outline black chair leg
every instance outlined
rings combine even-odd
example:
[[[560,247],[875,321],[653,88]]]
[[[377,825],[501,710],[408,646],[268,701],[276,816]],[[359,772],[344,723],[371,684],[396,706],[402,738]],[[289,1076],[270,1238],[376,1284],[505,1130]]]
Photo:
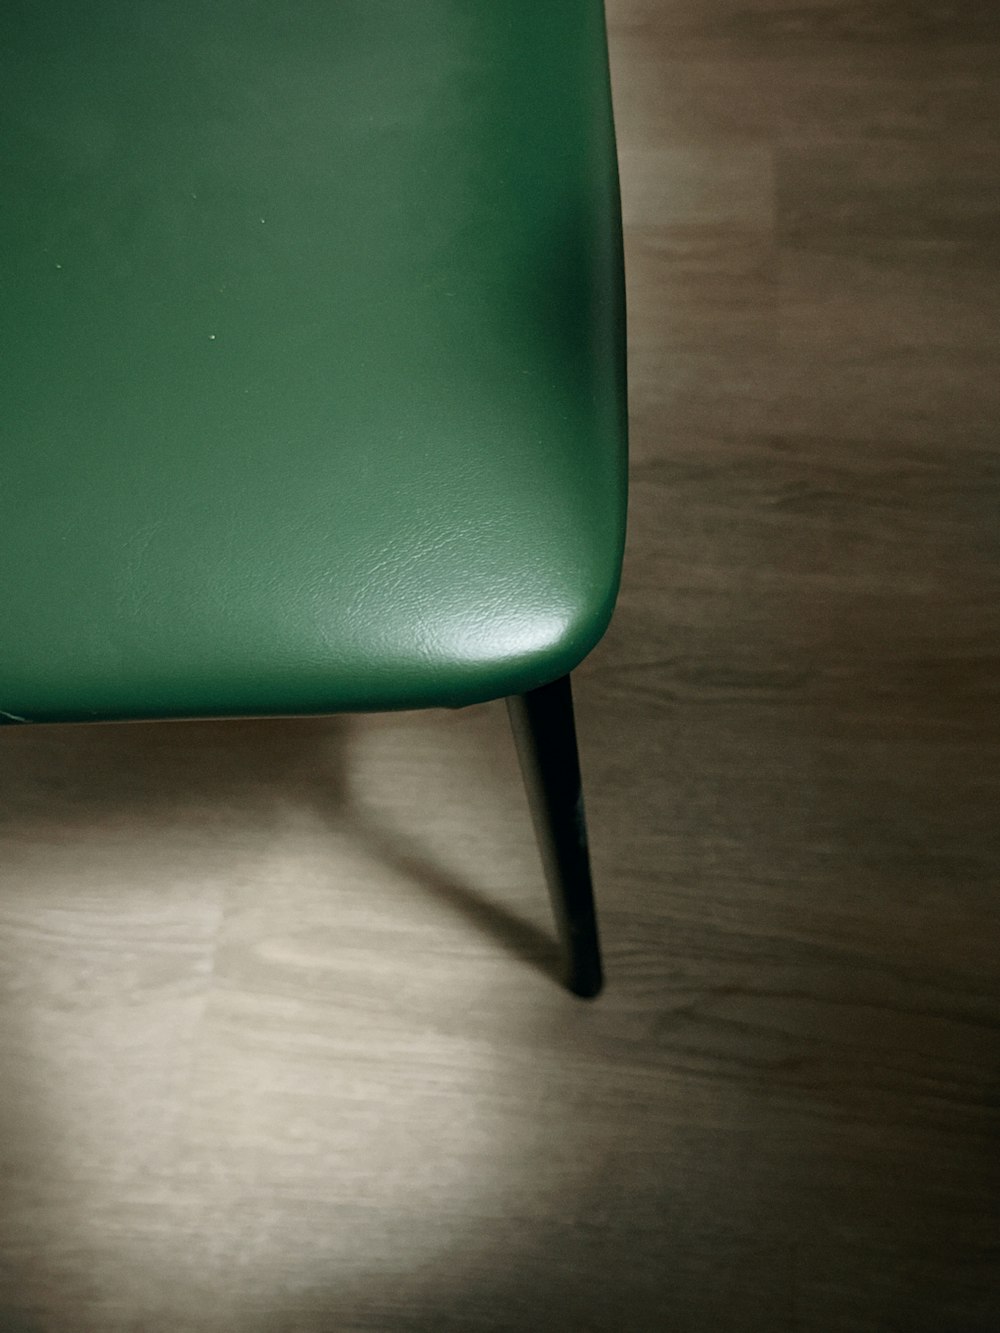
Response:
[[[550,684],[506,700],[565,960],[566,984],[576,995],[589,998],[599,994],[603,981],[570,681],[566,676]]]

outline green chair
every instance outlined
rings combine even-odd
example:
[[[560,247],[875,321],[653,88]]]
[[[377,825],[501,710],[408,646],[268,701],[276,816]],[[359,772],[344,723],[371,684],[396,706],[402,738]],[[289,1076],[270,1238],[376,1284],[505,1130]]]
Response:
[[[12,723],[333,713],[463,705],[508,698],[575,993],[593,995],[602,984],[568,675],[606,630],[619,582],[625,518],[626,422],[621,232],[602,0],[183,0],[145,5],[129,0],[5,0],[0,17],[0,576],[0,721]]]

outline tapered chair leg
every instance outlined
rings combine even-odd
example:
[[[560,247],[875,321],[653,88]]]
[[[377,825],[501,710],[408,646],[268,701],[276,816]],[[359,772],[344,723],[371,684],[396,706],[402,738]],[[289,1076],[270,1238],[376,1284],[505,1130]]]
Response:
[[[564,956],[566,985],[577,995],[590,998],[599,993],[603,981],[570,681],[567,675],[553,683],[506,700]]]

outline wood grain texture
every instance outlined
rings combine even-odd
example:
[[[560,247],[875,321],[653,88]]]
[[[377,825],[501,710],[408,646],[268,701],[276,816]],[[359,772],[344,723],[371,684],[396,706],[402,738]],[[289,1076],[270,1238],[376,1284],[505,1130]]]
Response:
[[[503,710],[285,722],[4,730],[0,752],[0,1322],[3,1333],[324,1333],[328,1330],[607,1330],[991,1333],[1000,1325],[1000,961],[1000,706],[1000,24],[991,5],[752,0],[609,0],[630,279],[633,475],[630,546],[620,607],[606,642],[577,675],[578,710],[610,985],[596,1005],[577,1003],[554,985],[552,929]]]

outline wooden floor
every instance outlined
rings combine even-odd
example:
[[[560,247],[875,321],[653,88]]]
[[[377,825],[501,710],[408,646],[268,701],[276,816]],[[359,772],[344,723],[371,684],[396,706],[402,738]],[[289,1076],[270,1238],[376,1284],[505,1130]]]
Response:
[[[2,1333],[326,1333],[333,1330],[997,1333],[1000,1309],[1000,9],[905,0],[610,0],[629,260],[634,474],[630,550],[619,612],[607,640],[579,673],[577,699],[611,985],[591,1006],[553,984],[547,909],[502,710],[254,724],[5,729],[0,742],[0,1321]]]

